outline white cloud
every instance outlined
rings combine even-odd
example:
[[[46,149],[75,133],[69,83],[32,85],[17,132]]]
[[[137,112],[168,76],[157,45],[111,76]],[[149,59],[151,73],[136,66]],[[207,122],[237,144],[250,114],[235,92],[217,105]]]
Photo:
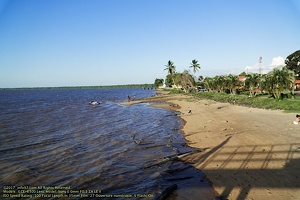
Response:
[[[272,60],[272,62],[270,66],[276,66],[285,65],[285,59],[283,57],[279,56],[278,57],[274,57]]]
[[[246,66],[245,68],[245,72],[248,73],[258,73],[259,71],[259,64],[258,63],[251,66]]]
[[[285,65],[285,59],[283,57],[279,56],[275,57],[273,57],[271,64],[267,65],[262,64],[263,72],[265,74],[271,71],[276,67],[283,65]],[[249,73],[259,73],[259,63],[257,63],[251,66],[247,66],[245,67],[245,71]]]

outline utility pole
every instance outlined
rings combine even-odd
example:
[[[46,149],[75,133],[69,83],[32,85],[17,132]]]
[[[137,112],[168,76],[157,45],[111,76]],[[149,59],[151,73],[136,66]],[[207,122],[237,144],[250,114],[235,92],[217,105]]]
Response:
[[[260,56],[259,59],[259,74],[262,74],[263,72],[262,60],[262,56]]]

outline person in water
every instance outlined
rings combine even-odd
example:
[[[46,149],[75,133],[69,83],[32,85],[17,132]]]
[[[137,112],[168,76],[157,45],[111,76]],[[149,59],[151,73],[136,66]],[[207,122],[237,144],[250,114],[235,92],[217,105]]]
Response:
[[[130,98],[131,99],[129,95],[128,96],[128,102],[130,102]]]

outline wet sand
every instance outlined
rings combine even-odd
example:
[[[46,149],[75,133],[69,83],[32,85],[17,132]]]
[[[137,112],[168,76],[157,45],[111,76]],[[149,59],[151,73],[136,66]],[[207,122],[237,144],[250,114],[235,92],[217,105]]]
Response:
[[[139,101],[138,103],[153,102],[167,102],[160,104],[156,103],[154,106],[168,109],[177,110],[181,113],[180,117],[186,122],[182,129],[186,139],[189,143],[191,147],[198,149],[205,149],[204,151],[191,154],[181,158],[184,161],[191,163],[194,167],[203,171],[211,182],[214,188],[222,199],[254,199],[265,200],[300,199],[300,125],[293,125],[290,123],[294,120],[296,113],[285,113],[281,111],[274,111],[262,109],[251,108],[224,103],[221,103],[210,100],[205,100],[179,94],[175,94],[169,95],[168,92],[162,91],[158,96]],[[183,191],[177,190],[177,194],[184,194],[188,191]],[[182,195],[178,195],[179,199],[187,199]],[[136,102],[127,102],[126,106]]]

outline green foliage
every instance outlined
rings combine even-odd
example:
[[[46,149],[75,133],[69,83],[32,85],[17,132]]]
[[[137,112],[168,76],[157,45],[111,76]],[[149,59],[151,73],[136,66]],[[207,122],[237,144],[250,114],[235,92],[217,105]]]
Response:
[[[249,91],[250,98],[251,97],[254,95],[252,94],[257,95],[253,93],[255,92],[253,90],[259,86],[261,82],[261,75],[257,73],[251,73],[246,75],[245,86]]]
[[[294,99],[290,99],[278,100],[273,98],[269,98],[269,96],[265,95],[261,95],[255,98],[250,98],[246,95],[229,95],[224,93],[208,92],[201,92],[195,94],[197,97],[202,98],[209,99],[221,102],[233,103],[234,104],[251,107],[276,110],[284,110],[288,112],[300,112],[300,98]]]
[[[285,67],[279,67],[274,69],[265,76],[264,84],[263,85],[265,90],[266,90],[270,93],[272,93],[272,96],[277,99],[282,98],[282,95],[281,95],[284,90],[289,90],[292,92],[294,85],[295,80],[295,76],[294,72],[290,70]]]
[[[295,71],[293,72],[297,75],[295,76],[300,76],[300,50],[296,51],[287,57],[285,61],[286,67],[290,70]]]
[[[248,91],[250,96],[251,97],[255,96],[263,91],[268,93],[272,95],[276,99],[282,98],[281,93],[285,90],[289,90],[292,94],[294,93],[293,89],[295,80],[295,76],[293,71],[289,70],[285,67],[279,67],[274,69],[266,75],[263,75],[255,73],[247,74],[246,76],[246,80],[244,84],[240,81],[239,82],[238,76],[230,74],[226,76],[222,75],[223,76],[216,76],[212,78],[206,78],[204,82],[206,87],[208,91],[216,91],[216,92],[236,94],[236,91],[242,89]]]
[[[185,92],[183,90],[179,89],[167,89],[165,90],[170,91],[171,94],[182,94]]]
[[[279,67],[268,73],[263,75],[255,73],[256,74],[246,74],[246,72],[242,72],[239,76],[246,76],[246,81],[242,83],[236,75],[221,75],[210,78],[209,76],[204,79],[201,75],[198,80],[202,82],[195,83],[194,78],[186,70],[182,73],[176,73],[174,63],[169,60],[165,70],[168,70],[168,75],[165,81],[166,85],[171,86],[174,84],[182,86],[182,90],[170,90],[174,93],[182,93],[183,89],[187,93],[191,93],[201,98],[205,98],[212,99],[217,101],[226,102],[253,107],[272,109],[279,109],[296,112],[300,112],[300,94],[298,94],[299,98],[295,99],[294,85],[296,72],[300,76],[300,49],[287,57],[286,61],[287,67]],[[190,68],[193,68],[194,74],[200,67],[197,60],[192,60]],[[195,92],[195,85],[200,86],[204,86],[208,92]]]
[[[241,83],[236,75],[228,74],[230,75],[224,76],[216,76],[212,78],[205,78],[204,84],[205,84],[207,90],[212,91],[222,92],[228,93],[235,94],[238,87],[239,88],[241,85]]]
[[[165,82],[166,86],[170,87],[174,84],[173,75],[169,74],[166,76]]]
[[[156,78],[154,83],[154,87],[157,88],[160,86],[163,86],[164,80],[165,79],[160,79]]]
[[[238,75],[240,76],[246,76],[248,74],[245,72],[243,72]]]
[[[196,86],[205,86],[204,82],[196,82]]]
[[[196,84],[194,79],[192,75],[191,76],[187,70],[186,70],[182,73],[177,73],[173,75],[174,81],[174,82],[177,86],[181,86],[185,92],[189,93],[190,92],[194,90],[195,90],[195,86]]]
[[[176,67],[172,61],[170,59],[167,64],[168,65],[164,65],[167,67],[163,70],[167,70],[168,72],[168,74],[166,78],[165,83],[168,87],[171,87],[174,83],[174,81],[173,76],[175,72],[176,74]]]
[[[240,85],[241,84],[238,78],[238,76],[230,74],[226,77],[225,78],[225,82],[226,86],[229,91],[229,93],[234,94],[236,93],[236,87],[237,89]]]

